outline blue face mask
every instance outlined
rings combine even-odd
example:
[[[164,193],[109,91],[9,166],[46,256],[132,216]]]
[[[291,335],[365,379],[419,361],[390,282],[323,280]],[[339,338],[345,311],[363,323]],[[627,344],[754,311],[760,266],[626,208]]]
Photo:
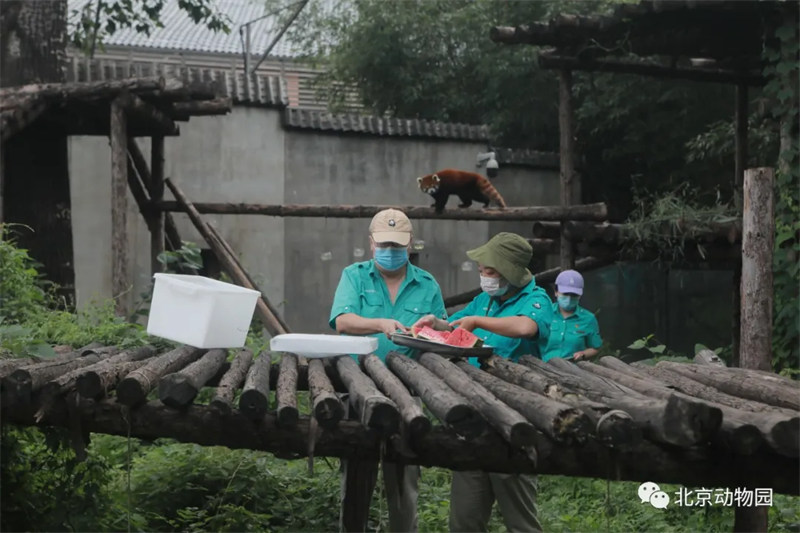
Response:
[[[558,295],[557,299],[559,307],[564,310],[570,312],[575,311],[578,305],[579,299],[579,296],[562,295]]]
[[[374,259],[379,266],[385,270],[390,271],[394,271],[403,267],[408,262],[408,252],[407,248],[394,248],[396,247],[380,248],[375,247]]]

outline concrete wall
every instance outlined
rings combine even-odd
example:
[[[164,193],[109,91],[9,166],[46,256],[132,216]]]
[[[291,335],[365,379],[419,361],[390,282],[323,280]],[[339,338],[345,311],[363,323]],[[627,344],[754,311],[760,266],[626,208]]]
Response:
[[[301,131],[288,133],[286,139],[286,170],[285,203],[411,205],[431,206],[432,198],[419,190],[415,177],[448,167],[474,169],[476,153],[485,150],[485,144],[479,143],[313,134]],[[298,219],[287,219],[285,246],[286,271],[295,274],[287,277],[286,293],[287,321],[309,332],[330,332],[327,322],[331,301],[343,268],[351,263],[369,258],[368,219]],[[485,221],[415,220],[413,224],[417,243],[425,245],[419,252],[418,265],[434,274],[446,296],[476,287],[478,282],[477,270],[465,271],[461,267],[467,260],[465,250],[481,245],[492,235],[493,225]],[[558,196],[558,172],[509,168],[503,169],[497,186],[511,206]],[[517,223],[507,226],[516,231],[523,231],[530,225]],[[457,209],[458,199],[452,196],[447,209]],[[480,209],[480,203],[470,208]]]
[[[284,182],[284,134],[277,111],[237,107],[230,115],[223,117],[198,117],[181,125],[181,136],[166,139],[165,172],[193,202],[246,202],[278,204],[282,202]],[[94,298],[111,298],[111,212],[110,152],[107,138],[99,137],[70,137],[70,171],[75,249],[76,290],[78,305],[83,307]],[[284,221],[279,218],[244,215],[204,215],[205,219],[215,226],[239,254],[243,265],[275,303],[283,301],[284,271],[279,252],[282,248]],[[133,307],[150,285],[149,233],[130,193],[128,203],[129,256],[132,290],[125,296]],[[181,239],[207,246],[185,214],[174,213]],[[149,139],[139,139],[139,145],[149,160]],[[168,189],[164,196],[172,198]]]
[[[235,107],[232,114],[222,117],[199,117],[181,125],[181,136],[166,140],[166,172],[193,202],[238,202],[276,204],[347,204],[430,205],[433,200],[418,189],[415,177],[447,167],[474,169],[476,153],[486,151],[485,143],[323,133],[313,130],[283,130],[277,109]],[[369,219],[278,218],[253,215],[204,215],[240,254],[244,265],[295,331],[330,333],[327,323],[332,298],[343,268],[353,262],[371,258],[367,231]],[[94,297],[111,297],[110,154],[107,138],[74,137],[70,138],[70,171],[72,191],[78,306],[84,306]],[[420,244],[418,264],[436,276],[446,297],[478,286],[477,269],[464,270],[465,250],[481,245],[497,231],[530,232],[530,223],[492,223],[476,221],[425,220],[413,221],[416,241]],[[558,171],[504,166],[495,183],[510,206],[558,203]],[[133,199],[129,197],[128,223],[132,288],[125,297],[132,306],[150,287],[149,234]],[[182,238],[207,247],[186,216],[176,212],[175,217]],[[140,145],[149,158],[149,143],[140,138]],[[447,209],[457,209],[458,198],[451,198]]]

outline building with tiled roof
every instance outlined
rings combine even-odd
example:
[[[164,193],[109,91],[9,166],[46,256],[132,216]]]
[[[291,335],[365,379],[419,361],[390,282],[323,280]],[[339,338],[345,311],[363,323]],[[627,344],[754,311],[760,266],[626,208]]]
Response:
[[[153,28],[149,36],[129,28],[122,28],[104,38],[102,47],[96,48],[93,65],[124,65],[131,73],[198,69],[209,70],[213,72],[228,71],[235,77],[243,73],[245,61],[245,29],[250,22],[250,69],[256,64],[281,29],[278,17],[269,15],[265,2],[258,0],[217,0],[213,5],[226,19],[231,32],[212,31],[202,24],[195,24],[185,11],[180,9],[178,0],[165,0],[160,17],[162,27]],[[260,76],[278,77],[285,88],[287,104],[291,107],[322,110],[327,106],[316,98],[311,82],[318,72],[297,60],[302,51],[284,34],[276,43],[265,60],[257,67]],[[85,9],[91,10],[96,0],[68,0],[69,21],[72,26],[79,21],[81,12]],[[89,67],[90,62],[80,50],[71,49],[69,53],[73,65],[67,77],[78,80],[78,65]],[[96,79],[104,74],[97,72],[85,79]]]

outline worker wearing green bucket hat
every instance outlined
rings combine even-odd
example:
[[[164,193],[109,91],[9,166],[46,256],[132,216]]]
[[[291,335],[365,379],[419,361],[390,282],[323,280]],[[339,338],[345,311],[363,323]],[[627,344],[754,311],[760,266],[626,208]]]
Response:
[[[532,257],[532,249],[528,241],[518,234],[504,232],[496,235],[485,244],[475,249],[466,252],[467,256],[478,263],[482,292],[463,308],[445,320],[429,315],[418,320],[414,327],[427,325],[439,330],[451,330],[455,325],[469,330],[484,340],[484,344],[493,348],[495,354],[516,362],[521,355],[532,355],[538,358],[546,345],[553,313],[551,300],[544,289],[536,285],[533,276],[527,267]],[[477,358],[471,358],[470,362],[478,367]]]
[[[482,292],[463,309],[450,316],[448,322],[429,314],[416,322],[415,327],[426,325],[446,331],[456,326],[467,329],[484,340],[485,345],[493,347],[495,354],[516,361],[522,355],[529,354],[539,358],[546,344],[553,315],[551,300],[544,289],[537,286],[533,276],[527,267],[532,257],[532,249],[527,240],[517,234],[504,232],[496,235],[485,244],[467,252],[467,256],[478,263]],[[452,477],[449,525],[452,532],[473,531],[487,531],[493,505],[496,500],[508,531],[541,531],[536,508],[536,477],[522,474],[502,474],[477,471],[454,471]]]

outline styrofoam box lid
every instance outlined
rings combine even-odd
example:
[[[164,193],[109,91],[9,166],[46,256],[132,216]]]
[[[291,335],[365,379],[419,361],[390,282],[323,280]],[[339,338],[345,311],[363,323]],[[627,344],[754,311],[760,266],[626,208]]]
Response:
[[[329,357],[347,354],[371,354],[378,348],[378,339],[374,337],[292,333],[277,335],[270,340],[270,350],[275,351],[291,352],[299,355],[312,358]]]

